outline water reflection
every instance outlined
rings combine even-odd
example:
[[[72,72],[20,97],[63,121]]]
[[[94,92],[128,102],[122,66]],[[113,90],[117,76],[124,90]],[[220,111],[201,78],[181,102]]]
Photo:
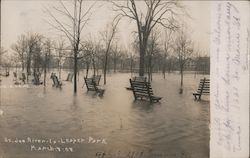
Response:
[[[148,102],[150,101],[140,100],[135,100],[137,101],[133,101],[132,104],[132,108],[138,111],[142,111],[150,113],[151,112],[153,112],[155,106],[161,106],[161,102],[153,103]]]

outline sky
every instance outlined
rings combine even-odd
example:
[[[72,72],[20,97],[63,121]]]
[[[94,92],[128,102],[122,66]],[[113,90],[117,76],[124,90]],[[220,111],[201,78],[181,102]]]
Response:
[[[55,40],[59,37],[55,30],[45,21],[49,16],[45,12],[45,8],[58,5],[58,1],[40,0],[2,0],[1,19],[1,45],[10,52],[12,51],[10,46],[17,41],[18,36],[24,33],[29,32],[35,32],[40,33]],[[195,43],[196,47],[208,54],[209,50],[209,42],[210,20],[210,1],[184,1],[180,3],[186,6],[186,9],[192,18],[185,18],[188,28],[188,32]],[[92,15],[90,21],[83,31],[83,36],[88,38],[91,33],[93,36],[97,36],[101,31],[105,30],[107,24],[111,22],[112,19],[116,13],[112,11],[112,7],[110,3],[102,1],[97,1],[95,6],[92,11]],[[129,21],[124,18],[120,23],[118,27],[118,34],[120,41],[125,47],[129,47],[133,38],[132,32],[136,27],[135,23]],[[89,1],[84,3],[87,5],[91,5],[94,1]]]

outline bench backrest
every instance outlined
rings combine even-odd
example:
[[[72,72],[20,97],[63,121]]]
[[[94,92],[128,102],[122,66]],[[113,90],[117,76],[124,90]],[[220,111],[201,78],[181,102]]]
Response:
[[[147,77],[141,76],[136,76],[131,79],[134,81],[146,82],[147,81]]]
[[[55,75],[53,78],[53,82],[55,86],[58,86],[59,85],[59,81],[57,76]]]
[[[197,92],[201,94],[205,93],[203,94],[209,94],[210,92],[210,80],[205,78],[203,79],[201,79],[199,85]]]
[[[96,85],[100,85],[99,84],[101,78],[101,75],[96,75],[92,77],[96,84]]]
[[[130,79],[130,82],[133,93],[135,97],[138,96],[146,96],[150,97],[153,96],[153,93],[150,83],[145,81],[138,81]]]
[[[72,83],[73,75],[74,77],[73,73],[69,73],[67,77],[66,81],[71,81]]]
[[[59,87],[60,83],[57,76],[56,77],[55,73],[52,73],[50,78],[52,79],[53,83],[53,85],[57,87],[58,85]]]
[[[84,80],[88,90],[98,91],[97,90],[97,85],[93,78],[88,78],[84,77]]]

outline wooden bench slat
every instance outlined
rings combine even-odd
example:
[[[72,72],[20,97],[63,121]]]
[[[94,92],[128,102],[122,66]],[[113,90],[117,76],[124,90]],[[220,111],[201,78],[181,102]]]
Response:
[[[146,82],[147,81],[141,82],[143,81],[138,81],[130,79],[131,88],[133,92],[135,100],[139,98],[144,99],[142,98],[149,99],[151,103],[152,102],[156,101],[158,102],[161,98],[162,97],[158,97],[153,95],[153,91],[151,86],[150,83]]]
[[[87,89],[87,91],[94,91],[100,95],[103,95],[105,90],[98,87],[98,86],[94,78],[88,78],[84,77],[84,79]]]
[[[195,98],[195,99],[199,99],[200,100],[202,95],[209,95],[210,93],[210,80],[205,78],[204,79],[200,79],[199,86],[198,84],[197,92],[193,93],[193,94]]]
[[[58,87],[61,88],[62,84],[61,80],[60,82],[57,76],[56,77],[55,73],[52,73],[50,78],[51,78],[53,82],[53,86],[54,86],[58,88]]]

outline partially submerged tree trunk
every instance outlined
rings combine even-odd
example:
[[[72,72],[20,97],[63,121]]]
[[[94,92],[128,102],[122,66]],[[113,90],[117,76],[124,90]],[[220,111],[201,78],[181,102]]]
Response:
[[[43,82],[45,87],[46,85],[46,78],[47,70],[46,72],[47,68],[47,53],[45,53],[44,67],[44,81]]]
[[[104,74],[104,84],[106,84],[106,76],[108,64],[108,58],[110,50],[114,37],[115,37],[116,29],[120,19],[117,20],[116,18],[114,19],[113,20],[111,24],[110,29],[110,31],[108,26],[107,25],[107,30],[104,31],[102,35],[104,41],[106,46],[105,50],[104,63],[103,76]]]
[[[74,50],[74,91],[76,94],[77,90],[77,50]]]
[[[104,86],[106,83],[106,79],[107,67],[108,59],[108,55],[110,44],[109,44],[107,49],[105,53],[104,67]]]
[[[187,34],[182,31],[184,30],[181,30],[178,35],[176,39],[175,44],[177,54],[178,62],[180,70],[181,78],[181,83],[180,92],[182,95],[183,91],[183,75],[185,66],[188,60],[189,60],[193,53],[193,42],[189,39]]]
[[[180,69],[181,79],[181,85],[179,93],[182,94],[183,92],[183,69],[182,65]]]
[[[164,53],[163,66],[162,71],[164,79],[166,78],[166,63],[167,57],[166,53]]]

